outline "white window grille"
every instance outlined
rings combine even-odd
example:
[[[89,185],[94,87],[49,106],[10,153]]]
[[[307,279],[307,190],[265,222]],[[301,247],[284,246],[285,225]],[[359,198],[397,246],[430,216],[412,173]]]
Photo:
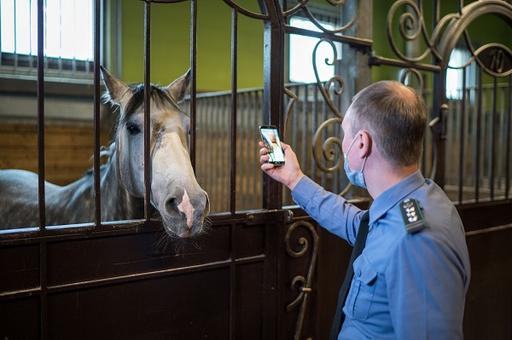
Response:
[[[94,19],[93,8],[94,4],[93,0],[44,0],[45,16],[44,41],[45,67],[47,74],[65,77],[80,75],[87,78],[91,77],[94,50],[93,41]],[[0,0],[0,65],[2,74],[20,75],[27,74],[34,75],[37,59],[37,0]]]
[[[315,37],[305,36],[294,34],[290,34],[289,41],[289,79],[291,82],[310,83],[316,82],[313,66],[313,49],[320,39]],[[334,53],[331,46],[327,43],[321,43],[318,47],[316,57],[316,63],[320,81],[327,81],[335,75],[335,66],[327,65],[325,62],[326,59],[333,63]],[[317,27],[308,19],[297,17],[293,17],[290,21],[290,26],[320,32],[321,30]],[[341,58],[341,45],[335,42],[337,57],[339,61]],[[335,28],[332,23],[322,22],[323,27],[330,30]]]

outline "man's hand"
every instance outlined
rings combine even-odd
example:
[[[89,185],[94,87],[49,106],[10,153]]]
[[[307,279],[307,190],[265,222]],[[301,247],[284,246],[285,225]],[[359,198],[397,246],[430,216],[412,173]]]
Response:
[[[263,142],[259,142],[260,151],[259,149],[261,169],[268,175],[275,180],[287,186],[291,191],[304,175],[300,168],[296,155],[289,145],[281,142],[285,157],[285,164],[281,166],[275,166],[268,162],[269,158],[268,151]]]

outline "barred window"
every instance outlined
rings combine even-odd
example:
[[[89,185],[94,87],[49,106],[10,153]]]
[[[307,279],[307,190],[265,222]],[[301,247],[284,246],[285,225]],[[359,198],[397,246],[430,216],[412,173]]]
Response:
[[[44,0],[44,12],[45,18],[44,39],[45,68],[48,75],[65,78],[76,77],[90,78],[93,70],[92,66],[93,56],[93,26],[94,22],[93,11],[93,0]],[[36,74],[37,58],[37,0],[0,0],[0,18],[1,24],[0,37],[1,54],[0,69],[1,74],[20,75],[32,75]]]
[[[315,37],[305,36],[294,34],[290,34],[289,43],[289,79],[291,82],[310,83],[316,82],[313,66],[313,50],[320,39]],[[316,63],[320,81],[327,81],[335,75],[335,65],[326,65],[325,60],[333,61],[334,54],[331,47],[328,43],[323,43],[318,46],[316,58]],[[313,24],[309,19],[298,17],[293,17],[290,21],[290,26],[305,29],[312,31],[320,32],[320,29]],[[327,29],[331,30],[335,28],[335,24],[328,22],[321,22],[322,26]],[[335,43],[338,61],[341,58],[341,44]]]

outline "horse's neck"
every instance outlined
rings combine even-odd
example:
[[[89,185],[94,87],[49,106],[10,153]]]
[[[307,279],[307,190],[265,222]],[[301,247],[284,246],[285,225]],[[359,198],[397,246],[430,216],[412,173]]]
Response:
[[[74,223],[92,222],[94,219],[95,203],[94,196],[94,175],[88,175],[88,177],[78,180],[56,191],[48,193],[47,199],[48,219],[47,223],[51,224]],[[143,200],[139,198],[134,197],[121,185],[117,151],[113,151],[101,172],[100,179],[101,203],[101,217],[102,221],[110,221],[139,218],[143,217]]]
[[[114,150],[106,166],[105,172],[102,174],[100,183],[101,191],[102,221],[115,220],[141,218],[143,214],[143,199],[132,196],[121,184],[117,150]]]

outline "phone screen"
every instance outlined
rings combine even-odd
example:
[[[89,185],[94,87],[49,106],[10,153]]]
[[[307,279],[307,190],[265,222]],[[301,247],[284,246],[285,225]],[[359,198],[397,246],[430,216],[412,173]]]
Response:
[[[281,143],[280,141],[278,129],[276,127],[266,126],[261,126],[260,129],[261,136],[264,143],[269,150],[269,162],[275,164],[281,165],[285,163],[284,153],[282,149]]]

